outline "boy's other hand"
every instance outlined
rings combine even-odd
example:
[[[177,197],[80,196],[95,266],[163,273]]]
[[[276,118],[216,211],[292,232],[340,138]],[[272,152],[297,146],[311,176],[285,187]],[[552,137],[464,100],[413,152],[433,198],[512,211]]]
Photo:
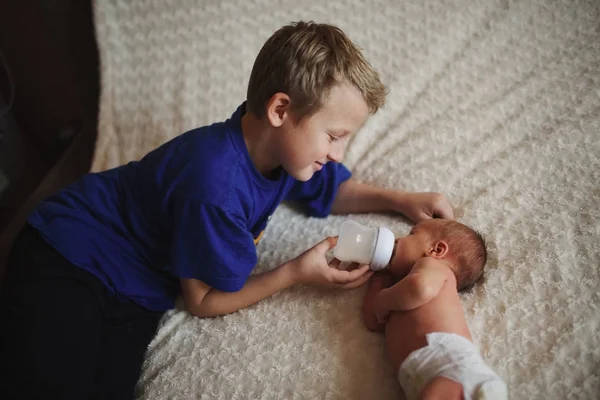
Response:
[[[291,270],[295,277],[295,282],[300,284],[315,285],[346,289],[354,289],[366,283],[373,274],[368,265],[363,265],[351,270],[342,270],[338,269],[340,262],[334,259],[329,265],[325,254],[337,244],[337,237],[328,237],[317,245],[301,254],[301,255],[290,261]]]
[[[403,193],[398,200],[398,210],[416,224],[420,221],[433,218],[454,219],[454,214],[449,201],[443,194],[437,193],[428,193]]]

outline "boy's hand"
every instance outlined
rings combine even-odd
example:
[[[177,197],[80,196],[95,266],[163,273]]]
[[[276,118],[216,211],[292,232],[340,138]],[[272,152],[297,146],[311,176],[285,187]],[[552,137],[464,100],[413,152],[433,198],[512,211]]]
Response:
[[[382,188],[358,182],[351,178],[340,185],[332,207],[332,213],[337,214],[372,212],[399,212],[415,223],[435,217],[449,219],[454,219],[454,213],[448,200],[444,195],[437,193],[413,193]]]
[[[452,208],[448,200],[443,194],[437,193],[408,193],[404,192],[398,201],[399,205],[398,211],[415,223],[428,219],[435,218],[454,219],[454,216]]]
[[[300,284],[315,285],[346,289],[354,289],[366,283],[373,274],[368,265],[364,265],[350,271],[337,269],[340,264],[338,260],[333,260],[331,264],[327,264],[326,253],[337,244],[337,237],[329,237],[289,262],[295,278],[295,282]]]

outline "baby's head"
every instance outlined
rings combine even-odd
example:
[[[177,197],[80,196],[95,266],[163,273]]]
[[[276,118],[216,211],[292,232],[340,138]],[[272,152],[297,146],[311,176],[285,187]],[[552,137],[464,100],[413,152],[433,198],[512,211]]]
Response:
[[[455,273],[458,291],[466,290],[473,286],[483,274],[484,268],[487,258],[486,244],[481,234],[467,226],[456,221],[441,219],[432,219],[421,222],[414,226],[408,236],[397,239],[389,268],[394,275],[402,276],[407,274],[418,259],[428,256],[448,262]]]

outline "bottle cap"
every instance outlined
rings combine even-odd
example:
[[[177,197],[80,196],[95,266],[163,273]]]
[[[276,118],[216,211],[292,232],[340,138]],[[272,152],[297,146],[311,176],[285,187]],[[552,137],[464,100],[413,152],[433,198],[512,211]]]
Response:
[[[373,256],[370,265],[371,270],[378,271],[383,269],[388,266],[393,252],[395,241],[395,237],[391,230],[385,227],[378,227],[378,234]]]

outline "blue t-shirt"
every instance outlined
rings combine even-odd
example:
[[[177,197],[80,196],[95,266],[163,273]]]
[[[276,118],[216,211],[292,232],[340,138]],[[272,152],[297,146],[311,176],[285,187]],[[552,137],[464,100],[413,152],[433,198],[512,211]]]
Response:
[[[161,311],[173,308],[176,296],[180,291],[179,278],[195,278],[220,291],[237,291],[242,288],[257,261],[255,242],[264,230],[270,216],[283,200],[301,201],[311,216],[324,217],[329,214],[338,186],[350,177],[350,173],[342,164],[328,163],[307,182],[297,181],[282,169],[277,180],[266,179],[255,168],[248,154],[241,128],[241,118],[245,111],[244,103],[227,121],[196,129],[180,135],[146,155],[142,160],[99,173],[89,174],[42,202],[29,217],[28,222],[42,233],[43,237],[70,262],[94,274],[121,300],[131,300],[151,310]]]

